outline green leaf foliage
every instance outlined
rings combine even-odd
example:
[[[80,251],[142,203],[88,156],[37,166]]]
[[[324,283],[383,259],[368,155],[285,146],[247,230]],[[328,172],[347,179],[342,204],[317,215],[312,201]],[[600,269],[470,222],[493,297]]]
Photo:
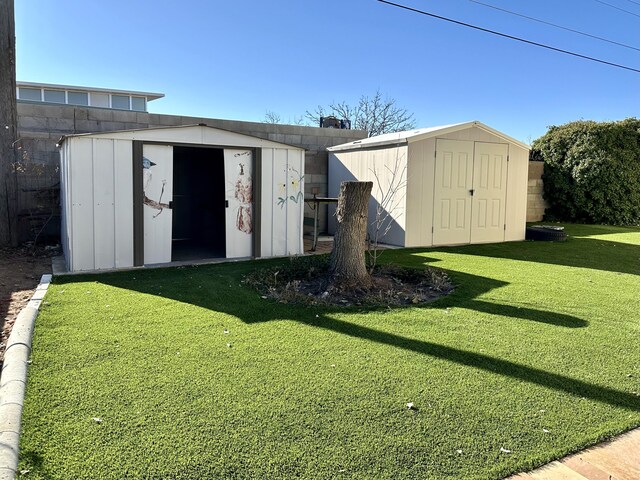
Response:
[[[640,119],[630,118],[622,121],[610,122],[578,121],[559,126],[551,126],[546,134],[532,143],[531,160],[542,160],[546,163],[543,177],[545,198],[549,203],[545,218],[549,220],[618,225],[640,225]]]

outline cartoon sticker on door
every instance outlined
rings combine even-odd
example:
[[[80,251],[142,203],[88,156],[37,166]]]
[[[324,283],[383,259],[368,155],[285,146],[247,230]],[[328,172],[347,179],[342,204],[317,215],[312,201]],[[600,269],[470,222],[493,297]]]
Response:
[[[143,189],[144,265],[171,262],[172,223],[172,211],[169,205],[173,192],[173,147],[164,145],[143,145]]]
[[[246,150],[224,149],[225,178],[226,224],[226,258],[249,257],[253,255],[253,184],[252,180],[253,160],[252,150]]]

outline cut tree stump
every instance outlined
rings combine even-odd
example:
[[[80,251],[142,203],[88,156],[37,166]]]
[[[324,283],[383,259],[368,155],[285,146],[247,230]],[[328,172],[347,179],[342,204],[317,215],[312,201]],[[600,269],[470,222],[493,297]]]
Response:
[[[368,206],[373,185],[373,182],[358,182],[353,181],[341,183],[336,216],[337,227],[334,239],[334,245],[330,262],[330,271],[332,282],[337,285],[348,288],[361,287],[365,288],[371,285],[371,278],[366,268],[365,257],[365,244],[368,214]]]

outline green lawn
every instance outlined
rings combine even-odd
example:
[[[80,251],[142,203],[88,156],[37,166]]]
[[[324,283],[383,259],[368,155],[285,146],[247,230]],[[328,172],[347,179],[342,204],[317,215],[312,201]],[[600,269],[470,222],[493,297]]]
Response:
[[[252,478],[492,479],[536,466],[640,424],[640,229],[597,226],[568,226],[569,240],[564,243],[529,242],[448,248],[387,251],[381,259],[416,267],[430,265],[447,270],[457,287],[453,295],[427,306],[397,309],[346,310],[278,305],[240,284],[243,274],[274,260],[55,279],[37,322],[21,440],[21,468],[30,470],[27,478],[70,479],[117,479],[130,478],[203,479]],[[418,410],[405,407],[412,401]]]

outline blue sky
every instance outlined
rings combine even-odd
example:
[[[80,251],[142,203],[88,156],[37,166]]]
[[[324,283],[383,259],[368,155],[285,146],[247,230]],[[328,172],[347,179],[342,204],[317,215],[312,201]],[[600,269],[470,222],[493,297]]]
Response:
[[[500,38],[392,7],[373,0],[185,0],[181,2],[138,0],[83,1],[79,0],[16,0],[17,80],[160,92],[167,97],[148,104],[151,112],[256,121],[262,121],[267,110],[278,113],[284,121],[293,120],[318,105],[344,100],[354,103],[361,94],[373,94],[377,89],[414,114],[419,128],[477,119],[527,143],[545,133],[548,127],[579,119],[614,120],[640,115],[640,73],[623,70]],[[409,6],[520,37],[640,69],[640,51],[608,44],[502,13],[466,0],[395,0]],[[617,10],[594,0],[541,0],[531,1],[483,0],[483,2],[640,48],[640,1],[605,0],[636,15]]]

